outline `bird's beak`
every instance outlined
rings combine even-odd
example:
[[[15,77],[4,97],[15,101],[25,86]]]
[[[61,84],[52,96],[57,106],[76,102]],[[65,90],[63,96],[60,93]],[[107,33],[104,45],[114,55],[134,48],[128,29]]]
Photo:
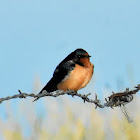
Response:
[[[88,55],[84,57],[89,58],[92,56]]]

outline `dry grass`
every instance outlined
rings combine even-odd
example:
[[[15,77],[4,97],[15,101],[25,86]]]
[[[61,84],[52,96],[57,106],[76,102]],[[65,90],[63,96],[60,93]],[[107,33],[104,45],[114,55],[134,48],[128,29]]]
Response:
[[[138,108],[139,104],[139,98],[129,105],[130,107],[132,106],[135,108],[129,108],[134,121],[132,124],[129,124],[119,109],[113,110],[109,108],[104,109],[99,109],[95,110],[93,104],[84,104],[81,99],[76,98],[72,99],[71,97],[66,96],[62,97],[54,98],[49,97],[40,100],[36,103],[32,103],[31,100],[21,100],[18,105],[16,113],[17,119],[15,117],[15,112],[10,112],[10,110],[7,106],[5,108],[9,114],[5,120],[1,119],[0,122],[0,138],[6,140],[88,140],[102,140],[106,139],[107,140],[111,140],[115,139],[116,140],[120,139],[127,140],[140,140],[140,113]],[[9,101],[4,104],[10,107],[10,102]],[[41,110],[35,108],[39,106]],[[14,101],[11,102],[14,103]]]

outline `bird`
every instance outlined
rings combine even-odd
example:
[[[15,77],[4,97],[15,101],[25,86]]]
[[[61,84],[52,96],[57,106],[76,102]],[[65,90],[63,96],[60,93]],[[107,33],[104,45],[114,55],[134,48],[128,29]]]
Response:
[[[81,48],[79,48],[77,49],[71,53],[61,62],[59,64],[56,68],[51,79],[50,80],[45,86],[39,93],[40,94],[45,90],[48,92],[52,92],[58,90],[64,90],[62,91],[72,90],[77,92],[79,90],[83,88],[88,84],[91,79],[94,72],[94,66],[90,61],[90,57],[91,57],[88,53],[88,52]],[[37,97],[34,101],[39,99],[39,97]]]

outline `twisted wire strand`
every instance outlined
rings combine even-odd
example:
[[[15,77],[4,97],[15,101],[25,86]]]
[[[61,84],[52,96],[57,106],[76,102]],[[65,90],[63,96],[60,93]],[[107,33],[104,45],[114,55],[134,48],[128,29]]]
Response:
[[[127,89],[123,92],[115,93],[113,91],[113,94],[107,98],[104,99],[106,99],[106,103],[102,104],[101,105],[101,101],[98,99],[96,93],[95,96],[95,100],[88,98],[88,97],[91,93],[86,94],[88,95],[83,95],[76,92],[72,90],[65,91],[59,90],[52,92],[48,93],[47,91],[44,91],[40,94],[36,94],[32,93],[30,94],[21,92],[19,89],[19,92],[21,94],[17,94],[12,96],[8,96],[4,98],[0,98],[0,103],[2,103],[4,101],[16,98],[22,98],[31,97],[35,98],[36,101],[37,98],[41,98],[47,96],[57,97],[61,95],[71,95],[72,97],[76,96],[82,99],[83,99],[84,102],[94,103],[96,106],[97,107],[103,108],[106,107],[117,107],[121,105],[122,103],[123,105],[129,103],[133,100],[133,94],[136,94],[140,89],[140,84],[137,86],[136,86],[134,90],[130,90],[130,92],[128,88],[125,88]]]
[[[0,103],[2,103],[4,101],[13,99],[18,98],[20,98],[33,97],[35,102],[37,100],[40,98],[47,96],[57,97],[61,95],[71,95],[72,97],[76,96],[82,99],[84,102],[93,103],[95,104],[95,108],[99,107],[100,108],[109,107],[113,108],[116,107],[120,107],[123,113],[127,119],[130,124],[133,121],[129,115],[129,114],[125,106],[126,104],[130,103],[133,99],[133,95],[137,93],[140,89],[140,84],[136,86],[134,90],[130,90],[130,92],[128,88],[123,92],[115,93],[113,91],[113,94],[107,98],[105,98],[105,101],[107,101],[103,104],[101,104],[101,101],[97,98],[97,94],[95,94],[95,98],[94,100],[87,97],[92,93],[88,93],[87,95],[83,95],[76,92],[72,90],[65,91],[59,90],[52,92],[48,93],[47,91],[43,91],[41,94],[37,94],[31,93],[31,94],[20,92],[22,91],[18,90],[19,92],[20,93],[12,96],[8,96],[4,98],[0,98]]]

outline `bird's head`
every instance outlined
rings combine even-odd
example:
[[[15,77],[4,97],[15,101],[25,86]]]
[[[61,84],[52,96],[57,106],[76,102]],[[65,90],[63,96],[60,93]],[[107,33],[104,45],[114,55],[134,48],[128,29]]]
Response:
[[[91,63],[89,61],[91,60],[89,58],[91,57],[85,50],[80,48],[81,49],[77,49],[73,52],[74,54],[73,61],[75,61],[77,63],[82,63],[80,64],[86,67],[89,67],[87,66]]]

